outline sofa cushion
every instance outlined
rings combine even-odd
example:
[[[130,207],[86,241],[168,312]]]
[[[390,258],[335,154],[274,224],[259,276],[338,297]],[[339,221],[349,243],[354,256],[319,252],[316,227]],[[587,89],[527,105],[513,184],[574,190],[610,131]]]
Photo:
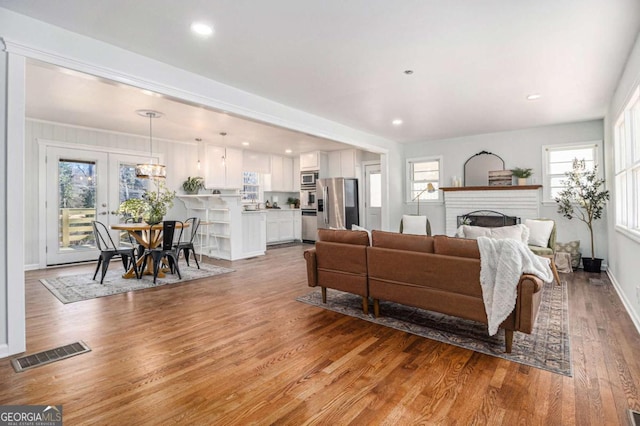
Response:
[[[480,254],[477,241],[473,239],[465,239],[445,236],[443,235],[438,235],[434,237],[434,249],[436,254],[478,259],[480,258]]]
[[[369,237],[367,232],[363,231],[340,230],[322,229],[318,229],[318,237],[319,241],[340,243],[347,244],[351,244],[369,246]]]
[[[475,226],[466,225],[462,225],[457,234],[461,238],[476,239],[482,236],[491,237],[491,228]]]
[[[456,232],[456,238],[476,239],[482,236],[497,239],[512,238],[521,241],[526,244],[528,243],[530,231],[525,225],[517,224],[518,225],[513,225],[501,227],[492,227],[494,228],[465,225],[460,226]]]
[[[554,222],[550,220],[539,220],[525,219],[525,226],[530,230],[529,240],[528,244],[530,245],[542,247],[547,247],[549,243],[549,239],[553,230]]]
[[[369,245],[371,245],[371,231],[363,227],[354,224],[351,226],[351,230],[356,231],[362,231],[367,232],[367,233],[369,240]]]
[[[433,245],[434,237],[423,235],[402,234],[377,230],[372,230],[372,246],[400,250],[404,250],[428,253],[433,253],[434,249]]]

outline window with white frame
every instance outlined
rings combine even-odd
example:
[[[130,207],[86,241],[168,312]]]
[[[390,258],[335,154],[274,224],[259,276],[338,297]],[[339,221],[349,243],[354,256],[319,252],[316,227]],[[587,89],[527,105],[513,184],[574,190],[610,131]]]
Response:
[[[640,88],[636,88],[635,92],[616,121],[614,132],[614,158],[616,227],[630,231],[637,235],[640,231],[640,96]]]
[[[545,202],[554,202],[556,196],[565,188],[566,172],[572,171],[574,159],[585,161],[585,168],[589,170],[593,169],[594,165],[599,163],[599,151],[600,141],[595,141],[576,144],[558,145],[553,145],[543,146],[544,167],[543,174],[543,189]]]
[[[260,182],[260,177],[259,173],[255,172],[251,172],[243,171],[243,189],[241,192],[242,201],[247,202],[245,201],[256,202],[261,199]]]
[[[406,169],[407,171],[407,183],[406,202],[428,201],[438,201],[440,198],[441,166],[442,162],[442,157],[424,157],[420,158],[407,159]]]

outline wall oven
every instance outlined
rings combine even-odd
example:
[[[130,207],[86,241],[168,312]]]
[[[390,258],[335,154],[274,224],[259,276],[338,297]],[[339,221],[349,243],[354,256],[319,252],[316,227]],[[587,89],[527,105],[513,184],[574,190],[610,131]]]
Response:
[[[316,211],[316,193],[315,189],[311,190],[300,190],[300,208],[303,210],[311,210]]]

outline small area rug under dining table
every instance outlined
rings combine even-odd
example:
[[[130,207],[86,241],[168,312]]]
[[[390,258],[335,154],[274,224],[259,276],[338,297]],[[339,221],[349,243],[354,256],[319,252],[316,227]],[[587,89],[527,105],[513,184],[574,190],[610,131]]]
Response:
[[[163,278],[158,278],[154,285],[152,275],[143,275],[140,280],[123,278],[123,269],[119,262],[114,262],[105,276],[103,284],[99,282],[100,272],[96,277],[98,281],[93,281],[93,273],[64,276],[39,280],[46,288],[64,304],[117,294],[175,283],[182,283],[194,280],[233,272],[234,270],[218,266],[201,263],[199,269],[193,266],[189,267],[184,262],[180,263],[181,280],[177,274],[168,274]]]

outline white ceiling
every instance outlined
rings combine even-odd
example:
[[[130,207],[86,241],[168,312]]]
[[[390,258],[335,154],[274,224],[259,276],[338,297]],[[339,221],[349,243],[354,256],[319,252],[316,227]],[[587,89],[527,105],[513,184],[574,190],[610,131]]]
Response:
[[[193,0],[0,0],[0,6],[156,59],[273,100],[391,140],[411,142],[602,118],[640,27],[640,0],[548,0],[526,1],[502,0],[322,0],[235,0],[221,1]],[[208,39],[197,38],[188,29],[193,20],[207,21],[215,26],[215,35]],[[202,125],[197,116],[176,114],[175,120],[191,120],[189,128]],[[63,100],[70,95],[52,88],[51,96]],[[104,107],[115,108],[110,99],[94,99]],[[527,94],[541,93],[538,101],[526,101]],[[390,122],[400,117],[405,123],[395,128]],[[402,72],[408,69],[415,71],[411,76]],[[141,108],[130,104],[129,111]]]

